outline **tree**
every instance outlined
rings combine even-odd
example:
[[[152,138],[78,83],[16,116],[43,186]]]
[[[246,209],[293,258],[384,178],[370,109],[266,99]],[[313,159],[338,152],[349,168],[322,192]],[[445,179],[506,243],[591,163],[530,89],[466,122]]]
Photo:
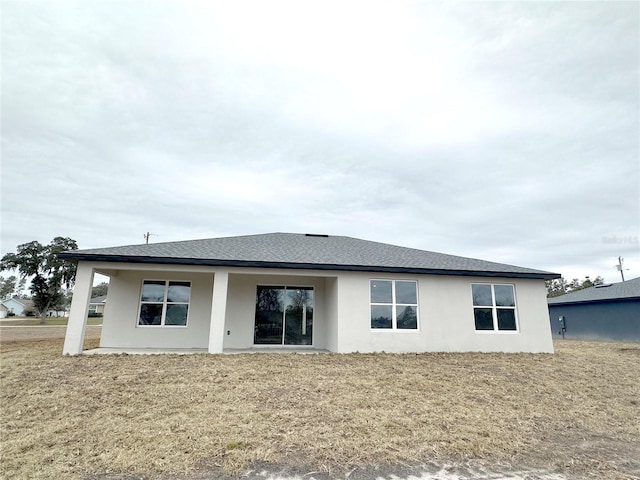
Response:
[[[0,301],[6,298],[10,298],[15,291],[16,291],[17,287],[18,280],[16,276],[13,275],[6,278],[0,276]]]
[[[604,283],[604,279],[600,276],[598,276],[592,281],[589,276],[585,276],[584,280],[580,280],[575,278],[568,282],[562,277],[558,279],[548,280],[545,283],[547,290],[547,297],[555,297],[574,291],[580,290],[594,286],[601,285]]]
[[[17,252],[4,255],[0,261],[0,271],[11,271],[18,270],[22,278],[32,277],[30,289],[35,308],[40,316],[40,324],[44,324],[47,310],[64,305],[65,293],[62,288],[70,289],[74,284],[76,272],[76,265],[67,261],[58,258],[57,254],[64,251],[78,249],[76,241],[67,237],[55,237],[49,245],[42,245],[37,240],[17,246]]]
[[[545,281],[547,292],[547,297],[554,297],[562,295],[568,292],[567,283],[565,279],[562,277],[558,279],[549,280]]]
[[[107,295],[108,291],[108,286],[110,285],[106,282],[102,282],[92,287],[92,298],[103,296]]]
[[[22,277],[20,279],[16,288],[16,294],[22,299],[24,295],[23,292],[26,286],[26,278]]]

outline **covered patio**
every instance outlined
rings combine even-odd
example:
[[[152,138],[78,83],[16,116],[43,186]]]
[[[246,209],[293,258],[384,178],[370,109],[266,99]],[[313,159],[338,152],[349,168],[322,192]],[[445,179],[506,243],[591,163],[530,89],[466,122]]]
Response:
[[[323,353],[331,350],[337,336],[336,326],[331,317],[335,315],[337,278],[328,272],[273,270],[225,268],[194,265],[119,264],[117,269],[105,262],[80,262],[64,348],[64,354],[128,354],[261,353]],[[110,281],[99,348],[83,351],[83,341],[93,279],[96,273],[108,276]],[[169,311],[178,307],[182,313],[181,323],[169,318]],[[171,299],[171,290],[180,289],[182,296],[179,301]],[[159,312],[155,318],[142,315],[153,307]]]

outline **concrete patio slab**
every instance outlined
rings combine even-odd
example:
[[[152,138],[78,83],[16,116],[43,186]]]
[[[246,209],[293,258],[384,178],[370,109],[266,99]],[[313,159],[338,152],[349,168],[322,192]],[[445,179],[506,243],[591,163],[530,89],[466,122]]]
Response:
[[[244,354],[267,353],[274,353],[285,354],[289,353],[304,354],[326,354],[331,353],[329,350],[313,348],[314,347],[303,347],[298,346],[294,347],[255,347],[247,349],[224,349],[223,354]]]
[[[118,354],[137,355],[150,355],[173,354],[183,355],[190,354],[198,354],[207,353],[207,349],[173,349],[151,348],[122,348],[101,347],[93,349],[86,350],[81,353],[84,355]]]
[[[122,354],[133,355],[150,355],[173,354],[181,355],[194,354],[204,354],[208,353],[207,349],[173,349],[169,348],[165,349],[161,348],[128,348],[101,347],[93,349],[82,351],[82,355]],[[293,353],[300,354],[326,354],[331,353],[327,350],[310,348],[290,347],[292,348],[280,347],[273,348],[258,347],[246,349],[225,349],[222,354],[254,354],[258,353],[279,354]]]

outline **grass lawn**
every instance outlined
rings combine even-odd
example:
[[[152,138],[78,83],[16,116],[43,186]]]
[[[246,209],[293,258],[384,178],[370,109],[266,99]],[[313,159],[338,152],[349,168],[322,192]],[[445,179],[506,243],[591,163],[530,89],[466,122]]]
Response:
[[[0,326],[36,326],[40,325],[40,317],[9,317],[8,319],[4,319],[0,322]],[[45,320],[45,325],[54,326],[59,326],[61,325],[66,326],[68,322],[68,317],[47,317]],[[87,319],[87,325],[102,325],[102,317],[93,317]]]
[[[1,341],[1,478],[80,478],[89,474],[137,474],[154,478],[162,473],[186,478],[196,472],[241,472],[254,462],[299,465],[340,475],[356,466],[416,464],[427,461],[446,462],[473,459],[504,464],[542,468],[574,478],[631,479],[640,475],[640,345],[564,341],[556,343],[556,355],[510,354],[430,354],[408,355],[378,354],[322,355],[276,354],[61,357],[62,339]],[[86,346],[98,346],[93,338]]]

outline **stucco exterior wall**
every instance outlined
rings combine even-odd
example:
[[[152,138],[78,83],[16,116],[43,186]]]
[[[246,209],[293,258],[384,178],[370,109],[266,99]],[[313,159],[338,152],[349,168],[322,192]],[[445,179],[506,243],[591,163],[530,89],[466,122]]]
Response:
[[[516,352],[553,353],[553,347],[550,329],[547,321],[546,292],[543,280],[427,275],[372,274],[355,272],[348,272],[340,275],[339,314],[339,336],[337,352],[413,352],[432,351],[455,352],[471,351],[490,352]],[[417,331],[372,330],[370,326],[369,279],[418,280],[419,326]],[[518,332],[476,332],[474,322],[471,289],[471,283],[502,283],[514,285],[517,305]]]
[[[565,338],[583,340],[615,341],[640,342],[640,300],[615,301],[562,305],[549,305],[549,313],[551,329],[555,336],[561,338],[561,326],[558,320],[560,316],[564,316],[566,328]]]
[[[155,268],[150,271],[125,270],[111,271],[110,286],[105,308],[100,346],[117,348],[207,348],[211,316],[212,292],[216,269],[200,272],[163,271]],[[307,276],[314,273],[305,271],[306,275],[272,274],[247,273],[236,270],[229,274],[227,301],[224,330],[218,333],[223,336],[224,349],[245,349],[253,347],[256,291],[258,285],[310,286],[314,288],[313,348],[330,349],[329,340],[338,337],[335,329],[336,321],[327,319],[325,303],[325,277]],[[140,294],[143,280],[171,280],[192,282],[188,327],[154,327],[137,325]]]
[[[226,312],[224,318],[224,330],[219,327],[224,349],[244,349],[253,347],[256,286],[264,285],[312,286],[315,294],[313,337],[313,347],[342,353],[355,352],[417,352],[432,351],[455,352],[471,351],[490,352],[554,352],[543,280],[431,275],[390,274],[359,272],[229,268]],[[142,267],[134,264],[110,265],[96,264],[94,270],[110,274],[109,292],[104,315],[101,346],[120,348],[207,348],[212,314],[212,297],[216,267],[144,265],[145,271],[138,270]],[[370,279],[413,280],[418,281],[418,296],[419,330],[372,330],[370,324]],[[143,279],[192,281],[188,327],[141,327],[137,325],[140,293]],[[518,332],[475,332],[471,288],[472,283],[514,284],[517,307]]]
[[[339,313],[338,307],[339,293],[339,277],[333,278],[325,278],[325,308],[326,314],[325,318],[326,326],[326,331],[325,348],[330,351],[335,352],[339,351],[338,341],[339,329],[338,315]]]
[[[123,271],[110,278],[108,297],[105,308],[100,347],[128,348],[207,348],[211,313],[211,300],[213,284],[213,273],[145,271]],[[188,321],[187,327],[164,327],[138,326],[138,317],[142,282],[146,280],[175,280],[192,282]]]

